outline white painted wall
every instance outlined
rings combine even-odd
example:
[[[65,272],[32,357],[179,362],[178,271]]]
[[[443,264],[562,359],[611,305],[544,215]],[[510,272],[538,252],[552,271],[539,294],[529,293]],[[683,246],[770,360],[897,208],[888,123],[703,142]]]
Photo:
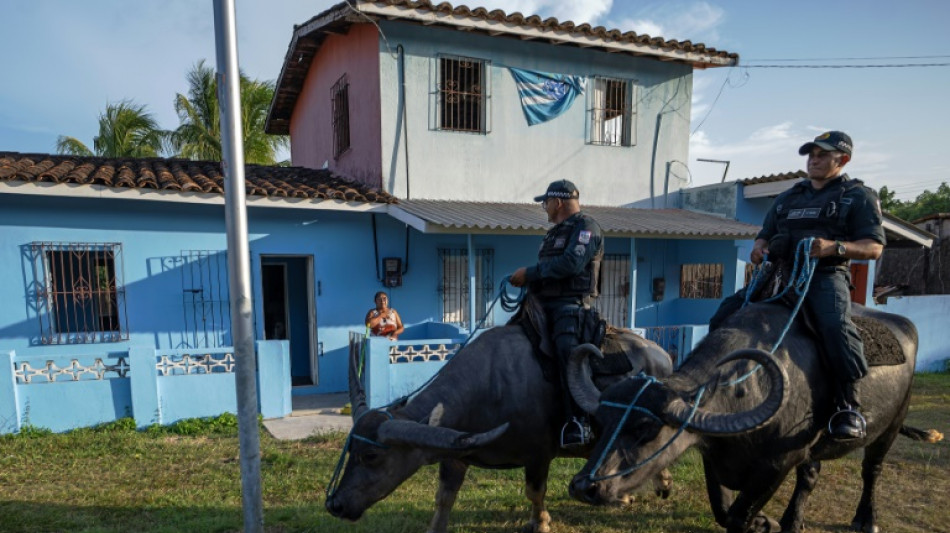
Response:
[[[916,296],[889,297],[885,305],[876,305],[875,308],[887,312],[905,316],[913,322],[917,328],[919,337],[919,343],[916,370],[928,372],[941,371],[945,370],[950,359],[950,342],[946,336],[947,325],[950,314],[950,295],[914,295]]]
[[[692,73],[690,66],[547,43],[465,33],[437,27],[413,26],[381,21],[380,63],[383,188],[400,197],[452,200],[530,202],[554,179],[570,178],[580,188],[582,205],[627,205],[638,202],[645,207],[667,207],[661,196],[666,188],[667,161],[687,161]],[[552,121],[529,127],[523,114],[515,84],[508,67],[576,75],[636,79],[639,86],[636,125],[637,146],[625,147],[587,145],[587,96],[577,99],[570,110]],[[439,53],[490,60],[490,132],[484,135],[435,130],[437,65]],[[406,129],[402,128],[399,104],[399,44],[405,52],[407,108]],[[668,188],[671,193],[679,190],[684,183],[674,178]],[[409,154],[408,184],[406,164],[406,140]],[[654,139],[659,139],[654,159]]]

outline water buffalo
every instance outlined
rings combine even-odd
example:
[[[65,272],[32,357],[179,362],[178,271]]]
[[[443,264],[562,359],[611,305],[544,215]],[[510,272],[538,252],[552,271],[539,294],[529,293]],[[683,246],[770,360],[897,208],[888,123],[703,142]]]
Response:
[[[406,403],[383,410],[367,410],[362,390],[351,369],[350,391],[355,423],[349,441],[349,458],[335,488],[333,481],[328,489],[326,508],[333,516],[356,521],[367,508],[384,498],[425,464],[440,463],[435,515],[431,520],[429,532],[446,532],[450,512],[469,465],[496,469],[525,468],[526,494],[532,505],[531,519],[523,530],[533,532],[550,531],[550,517],[544,505],[550,462],[564,453],[559,446],[559,433],[564,417],[559,387],[548,381],[527,337],[519,325],[509,325],[488,330],[456,354],[426,387]],[[643,371],[651,375],[666,376],[672,371],[672,362],[668,354],[656,344],[627,331],[623,336],[634,372]],[[669,473],[664,471],[658,477],[663,489],[668,491]]]
[[[903,363],[870,367],[869,375],[859,382],[863,413],[867,419],[867,437],[858,441],[838,442],[828,437],[827,426],[835,404],[831,378],[822,366],[813,335],[795,321],[774,357],[768,353],[789,319],[789,309],[775,304],[752,304],[741,310],[699,344],[684,365],[662,383],[639,377],[615,384],[600,394],[584,378],[585,359],[597,352],[592,346],[576,351],[569,370],[569,382],[575,398],[584,409],[593,413],[604,434],[583,469],[571,480],[570,493],[577,499],[594,505],[609,500],[612,494],[632,489],[695,445],[703,456],[708,496],[717,522],[731,533],[781,531],[797,533],[803,529],[803,504],[816,483],[821,461],[839,458],[858,448],[865,448],[862,470],[863,490],[851,527],[866,533],[878,532],[875,489],[885,455],[899,432],[920,441],[925,432],[902,425],[909,405],[917,345],[915,325],[903,317],[855,306],[855,316],[870,317],[894,334],[894,352],[903,351]],[[789,472],[797,466],[797,484],[788,506],[779,523],[760,513]],[[879,340],[865,337],[865,344]],[[733,502],[732,491],[740,491]],[[615,433],[616,441],[606,438]]]

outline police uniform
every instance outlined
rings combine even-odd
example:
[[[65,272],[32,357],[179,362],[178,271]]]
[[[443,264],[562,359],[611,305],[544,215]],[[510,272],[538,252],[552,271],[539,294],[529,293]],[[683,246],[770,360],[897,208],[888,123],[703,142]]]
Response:
[[[882,217],[876,195],[864,186],[860,180],[854,180],[843,174],[831,180],[822,189],[815,189],[809,180],[802,181],[778,196],[766,216],[762,229],[755,238],[769,241],[770,260],[779,259],[792,260],[799,240],[810,237],[847,242],[870,239],[885,245],[886,241],[882,225]],[[868,370],[861,341],[851,317],[850,280],[849,261],[846,257],[832,256],[819,259],[804,304],[812,314],[830,366],[841,385],[847,401],[852,404],[858,403],[849,385],[866,375]],[[709,323],[713,330],[744,303],[745,293],[745,289],[726,299]]]
[[[600,267],[604,252],[602,231],[598,223],[588,215],[578,212],[551,228],[544,237],[539,252],[537,265],[526,268],[525,278],[531,292],[539,297],[550,320],[556,348],[562,363],[566,362],[571,350],[580,343],[582,312],[598,294],[598,283]]]

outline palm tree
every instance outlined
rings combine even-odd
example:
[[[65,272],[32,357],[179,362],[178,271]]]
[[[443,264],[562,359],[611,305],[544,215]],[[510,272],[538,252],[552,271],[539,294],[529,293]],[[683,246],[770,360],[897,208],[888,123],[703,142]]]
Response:
[[[107,104],[104,112],[99,115],[99,126],[98,135],[93,138],[95,150],[90,150],[86,145],[74,137],[60,136],[57,141],[56,148],[58,154],[108,157],[112,158],[135,157],[157,157],[162,150],[163,144],[168,132],[161,130],[152,115],[147,112],[145,105],[138,105],[130,100],[123,100],[116,104]]]
[[[192,159],[220,161],[222,157],[219,106],[217,96],[217,83],[214,70],[200,60],[186,76],[189,84],[188,97],[177,93],[175,107],[181,125],[170,135],[170,144],[180,157]],[[275,89],[273,83],[249,79],[242,74],[240,80],[242,131],[245,159],[247,163],[270,165],[276,164],[277,151],[288,144],[288,137],[265,134],[264,127],[269,107]]]

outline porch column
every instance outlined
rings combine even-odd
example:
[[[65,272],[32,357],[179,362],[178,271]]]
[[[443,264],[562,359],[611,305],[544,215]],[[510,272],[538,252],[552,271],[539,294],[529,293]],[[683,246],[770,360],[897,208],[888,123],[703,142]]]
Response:
[[[476,288],[475,265],[475,251],[473,245],[473,239],[472,234],[467,234],[468,258],[469,290],[469,309],[470,319],[469,334],[473,333],[477,324],[476,311]]]
[[[632,237],[629,239],[630,245],[630,252],[629,250],[630,263],[628,297],[628,318],[626,327],[631,328],[635,328],[635,316],[637,305],[637,262],[636,239]]]
[[[11,350],[0,353],[0,435],[19,432],[20,428],[21,419],[16,391],[16,382],[14,366],[15,351]]]

